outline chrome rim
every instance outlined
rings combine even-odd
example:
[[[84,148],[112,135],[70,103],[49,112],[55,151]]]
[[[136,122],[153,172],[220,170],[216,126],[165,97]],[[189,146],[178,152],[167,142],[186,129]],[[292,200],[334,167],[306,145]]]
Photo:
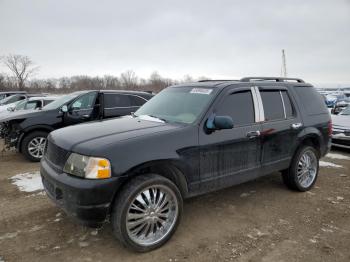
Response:
[[[28,151],[31,156],[35,158],[42,158],[44,154],[46,142],[46,138],[42,137],[35,137],[29,142],[28,147]]]
[[[304,152],[300,159],[298,163],[297,175],[299,183],[302,187],[306,188],[310,186],[314,181],[316,177],[318,164],[317,166],[317,158],[313,151],[307,150],[309,151]]]
[[[142,190],[132,201],[127,213],[126,222],[127,233],[131,240],[139,245],[148,246],[156,244],[166,237],[172,230],[177,220],[178,214],[178,201],[173,191],[169,187],[162,185],[155,185]]]

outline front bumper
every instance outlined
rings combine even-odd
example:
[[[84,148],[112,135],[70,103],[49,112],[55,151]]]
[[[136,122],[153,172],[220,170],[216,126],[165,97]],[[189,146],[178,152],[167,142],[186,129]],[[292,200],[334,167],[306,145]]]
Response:
[[[332,146],[340,147],[350,149],[350,136],[343,133],[339,133],[337,134],[333,134],[332,137]]]
[[[40,171],[45,191],[52,200],[69,215],[85,225],[96,225],[105,221],[110,211],[111,206],[115,193],[121,185],[121,178],[113,178],[98,180],[83,179],[81,178],[71,176],[65,173],[56,172],[56,169],[52,168],[44,156],[41,162],[41,167]]]

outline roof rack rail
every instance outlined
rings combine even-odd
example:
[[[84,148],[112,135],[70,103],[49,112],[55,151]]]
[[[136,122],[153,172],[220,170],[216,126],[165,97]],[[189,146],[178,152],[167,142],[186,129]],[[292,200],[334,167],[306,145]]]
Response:
[[[197,82],[219,82],[234,81],[238,82],[241,80],[230,79],[232,80],[227,79],[225,80],[221,79],[217,80],[216,79],[212,80],[213,79],[209,79],[205,80],[200,80]]]
[[[259,81],[270,80],[278,82],[295,81],[299,83],[305,83],[305,81],[299,78],[295,78],[279,77],[245,77],[239,80],[242,82],[246,82]]]

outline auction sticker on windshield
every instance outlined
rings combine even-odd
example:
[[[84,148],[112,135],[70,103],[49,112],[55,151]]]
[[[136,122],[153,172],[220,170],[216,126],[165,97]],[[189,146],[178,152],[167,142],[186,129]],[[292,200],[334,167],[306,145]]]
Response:
[[[190,92],[190,93],[195,94],[204,94],[209,95],[212,91],[212,89],[197,88],[193,88]]]

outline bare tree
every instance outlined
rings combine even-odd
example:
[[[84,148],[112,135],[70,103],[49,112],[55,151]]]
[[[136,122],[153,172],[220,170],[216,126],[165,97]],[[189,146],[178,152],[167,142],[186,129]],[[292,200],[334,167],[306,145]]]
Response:
[[[137,87],[138,79],[134,71],[130,70],[128,70],[120,75],[120,81],[122,85],[123,88],[128,89],[135,89]]]
[[[25,86],[25,81],[37,71],[39,67],[35,66],[35,65],[31,59],[27,56],[19,55],[13,55],[11,54],[4,57],[3,60],[4,65],[11,71],[16,78],[18,87],[21,90],[23,90]]]

